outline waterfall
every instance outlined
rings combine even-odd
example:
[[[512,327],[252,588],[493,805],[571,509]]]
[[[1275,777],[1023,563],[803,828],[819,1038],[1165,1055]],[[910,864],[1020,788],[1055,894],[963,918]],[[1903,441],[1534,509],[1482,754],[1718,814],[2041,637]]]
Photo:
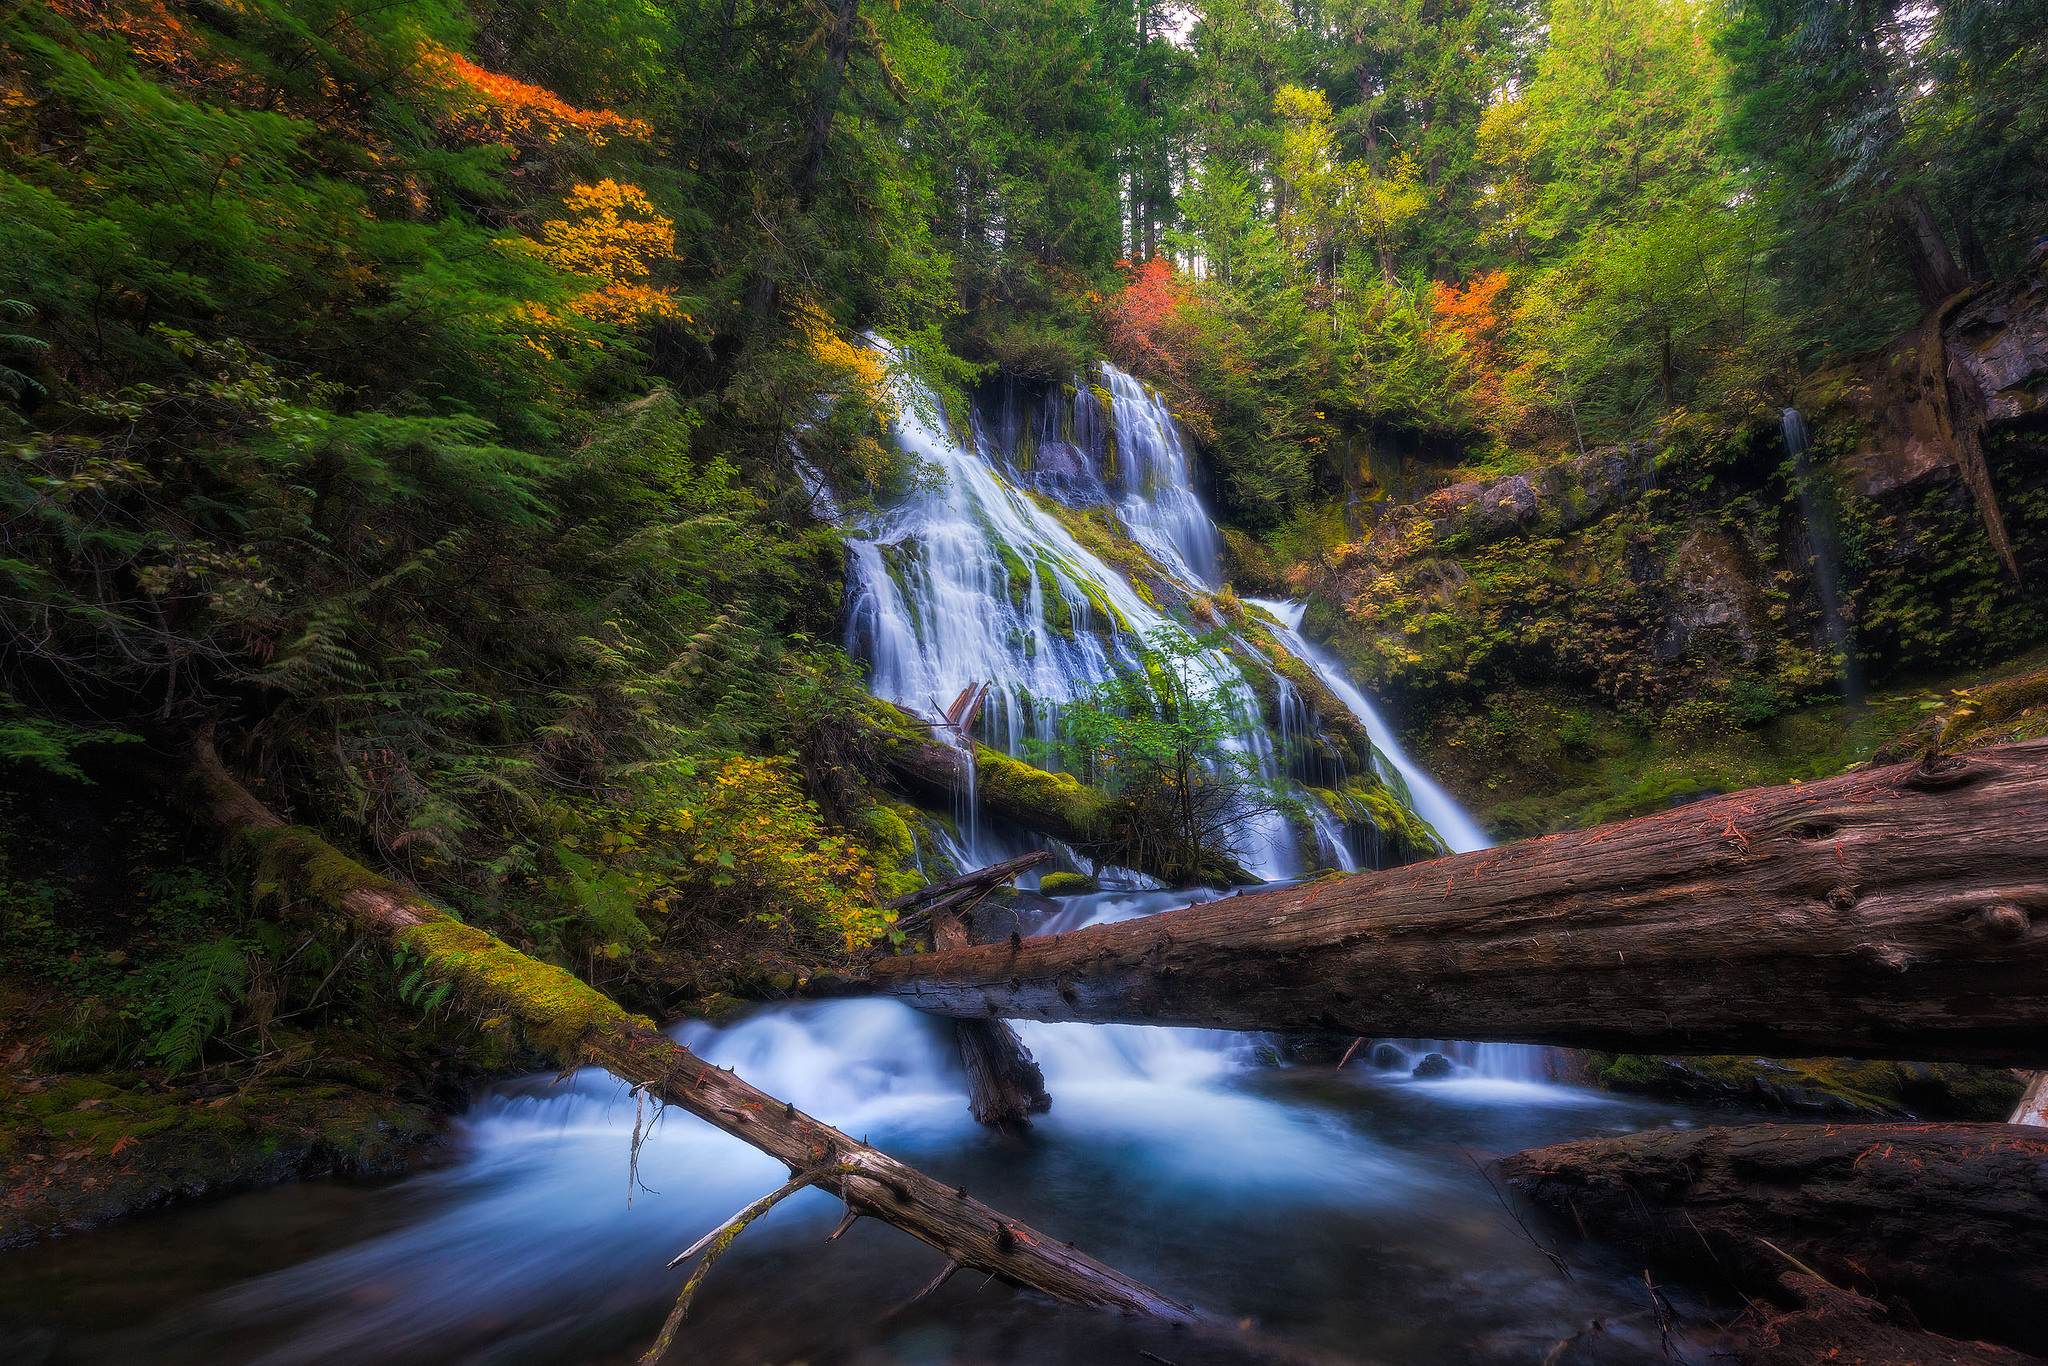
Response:
[[[1249,597],[1244,601],[1267,612],[1279,625],[1276,635],[1286,649],[1313,671],[1365,727],[1371,738],[1381,777],[1405,796],[1412,809],[1430,823],[1455,853],[1490,848],[1491,840],[1432,778],[1406,754],[1376,708],[1331,659],[1311,645],[1298,633],[1306,604]]]
[[[1839,581],[1839,550],[1834,525],[1817,498],[1814,484],[1815,476],[1808,458],[1809,434],[1801,412],[1793,406],[1781,411],[1782,438],[1793,463],[1792,481],[1812,554],[1813,573],[1825,636],[1841,660],[1843,699],[1854,704],[1862,697],[1862,680],[1842,602]]]
[[[1215,586],[1221,573],[1222,539],[1192,487],[1192,468],[1176,423],[1162,401],[1129,375],[1104,362],[1101,367],[1111,397],[1121,498],[1116,512],[1136,541],[1181,582],[1203,587]]]
[[[846,648],[869,666],[871,692],[924,715],[939,715],[964,689],[990,683],[980,731],[991,747],[1026,758],[1030,741],[1052,741],[1060,707],[1138,659],[1138,640],[1172,620],[1024,490],[1025,475],[1002,460],[995,437],[978,418],[963,438],[929,418],[937,403],[911,388],[894,434],[904,450],[937,470],[944,483],[915,494],[851,539]],[[1165,574],[1198,592],[1215,576],[1221,538],[1193,490],[1190,465],[1170,415],[1128,375],[1104,365],[1113,421],[1103,449],[1116,453],[1112,479],[1097,480],[1122,524]],[[1257,718],[1258,701],[1237,666],[1220,650],[1204,655],[1202,683],[1252,720],[1229,744],[1276,778],[1282,751]],[[1264,878],[1285,878],[1304,871],[1294,832],[1274,813],[1250,821],[1240,852],[1247,869]],[[1040,433],[1034,458],[1069,496],[1089,487],[1089,471],[1075,459],[1085,450],[1057,431]],[[1082,442],[1099,433],[1086,413],[1100,407],[1093,393],[1077,386],[1071,435]],[[977,862],[990,862],[970,814],[962,831]]]

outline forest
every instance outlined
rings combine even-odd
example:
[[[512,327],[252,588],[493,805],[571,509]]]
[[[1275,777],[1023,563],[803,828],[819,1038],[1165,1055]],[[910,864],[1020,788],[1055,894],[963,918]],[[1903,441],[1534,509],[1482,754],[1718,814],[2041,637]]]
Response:
[[[32,1363],[846,1362],[2025,1363],[2048,1355],[2048,1],[2044,0],[0,0],[0,1357]]]

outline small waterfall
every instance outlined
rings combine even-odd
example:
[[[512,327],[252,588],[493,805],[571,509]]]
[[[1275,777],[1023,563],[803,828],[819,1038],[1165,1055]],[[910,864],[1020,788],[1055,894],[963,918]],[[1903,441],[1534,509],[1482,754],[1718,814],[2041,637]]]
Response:
[[[1785,447],[1793,462],[1793,484],[1811,551],[1816,593],[1820,604],[1824,633],[1841,660],[1843,696],[1850,703],[1860,702],[1863,691],[1861,672],[1844,612],[1840,586],[1838,540],[1833,522],[1815,493],[1815,475],[1808,458],[1809,434],[1801,413],[1796,407],[1785,407],[1780,414]]]
[[[1306,641],[1298,632],[1306,604],[1248,597],[1245,601],[1266,611],[1281,626],[1276,636],[1286,648],[1312,670],[1367,729],[1373,740],[1376,761],[1383,761],[1381,776],[1399,791],[1404,791],[1410,806],[1437,831],[1454,852],[1467,852],[1490,847],[1491,841],[1441,787],[1404,752],[1375,707],[1329,658]]]
[[[1123,493],[1116,512],[1134,538],[1163,567],[1187,584],[1203,588],[1212,587],[1220,580],[1222,537],[1192,488],[1192,468],[1176,423],[1162,401],[1131,376],[1105,363],[1101,368],[1112,402],[1117,468],[1115,481]]]

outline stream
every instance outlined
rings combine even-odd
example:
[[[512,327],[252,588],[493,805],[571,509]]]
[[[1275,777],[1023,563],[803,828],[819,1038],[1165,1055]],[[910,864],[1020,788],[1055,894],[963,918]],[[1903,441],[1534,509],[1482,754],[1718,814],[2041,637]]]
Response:
[[[1042,1065],[1054,1108],[1024,1137],[994,1135],[971,1122],[950,1025],[888,1000],[844,1000],[762,1007],[725,1027],[688,1023],[675,1032],[702,1057],[1172,1295],[1340,1361],[1436,1364],[1639,1361],[1661,1356],[1642,1267],[1589,1247],[1571,1247],[1569,1278],[1549,1262],[1478,1168],[1488,1157],[1549,1143],[1703,1120],[1706,1111],[1548,1083],[1536,1048],[1431,1044],[1459,1060],[1449,1076],[1417,1080],[1405,1066],[1280,1064],[1275,1040],[1198,1031],[1022,1022],[1019,1031]],[[0,1354],[10,1363],[555,1366],[636,1361],[682,1282],[665,1261],[785,1175],[772,1159],[682,1114],[662,1114],[630,1169],[636,1102],[605,1073],[495,1085],[457,1123],[442,1162],[401,1180],[300,1182],[174,1210],[0,1256]],[[1194,597],[1218,586],[1220,546],[1170,414],[1134,380],[1109,368],[1062,399],[1025,403],[1008,391],[960,439],[906,411],[898,437],[946,479],[850,530],[847,643],[880,694],[931,716],[965,688],[990,685],[979,738],[1017,756],[1054,731],[1059,706],[1133,658],[1132,639],[1169,621],[1169,611],[1082,543],[1049,504],[1106,510],[1167,582]],[[709,1278],[671,1361],[721,1363],[1046,1363],[1247,1361],[1240,1349],[1082,1312],[963,1273],[924,1305],[890,1314],[938,1269],[933,1251],[872,1219],[827,1245],[840,1206],[813,1190],[791,1198],[746,1232]],[[1484,847],[1485,835],[1399,746],[1372,702],[1299,632],[1300,604],[1250,600],[1275,635],[1369,730],[1378,773],[1457,850]],[[1360,844],[1320,807],[1306,823],[1271,816],[1247,827],[1241,862],[1268,880],[1358,866]],[[1068,899],[1042,932],[1155,913],[1216,894],[1158,892],[1129,877],[1126,889]],[[1022,832],[983,828],[967,764],[942,852],[956,864],[982,864],[1029,846]],[[1279,778],[1291,771],[1288,745],[1320,724],[1276,675],[1284,724],[1272,731],[1254,717],[1231,743]],[[1212,651],[1208,686],[1251,699],[1262,655],[1250,648]],[[1720,1309],[1674,1295],[1687,1320]]]

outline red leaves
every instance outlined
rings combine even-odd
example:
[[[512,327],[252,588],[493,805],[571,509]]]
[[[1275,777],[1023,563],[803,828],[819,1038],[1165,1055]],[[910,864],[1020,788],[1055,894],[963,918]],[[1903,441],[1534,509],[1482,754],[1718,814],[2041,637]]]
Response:
[[[1129,276],[1125,288],[1105,304],[1105,318],[1109,353],[1117,363],[1134,372],[1178,379],[1188,368],[1187,321],[1180,313],[1186,300],[1186,286],[1171,263],[1161,257],[1139,265],[1124,264]]]

